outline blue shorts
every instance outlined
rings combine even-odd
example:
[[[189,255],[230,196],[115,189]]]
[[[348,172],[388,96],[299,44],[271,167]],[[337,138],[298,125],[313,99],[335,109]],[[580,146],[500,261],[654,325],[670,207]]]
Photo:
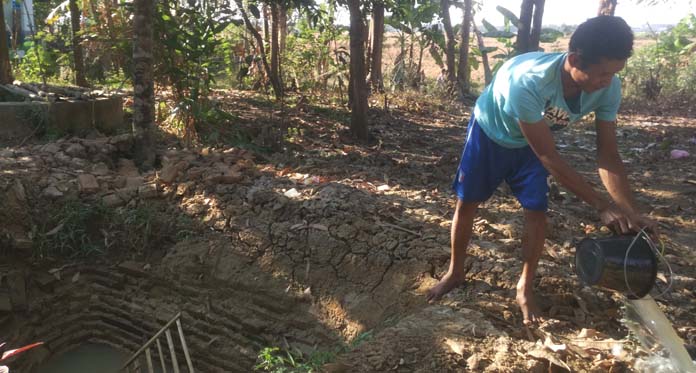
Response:
[[[488,138],[472,115],[468,126],[467,137],[461,159],[453,185],[453,188],[460,200],[467,202],[483,202],[488,200],[503,180],[510,186],[514,195],[525,209],[540,211],[546,211],[548,206],[549,174],[533,151],[529,146],[514,149],[502,147]]]

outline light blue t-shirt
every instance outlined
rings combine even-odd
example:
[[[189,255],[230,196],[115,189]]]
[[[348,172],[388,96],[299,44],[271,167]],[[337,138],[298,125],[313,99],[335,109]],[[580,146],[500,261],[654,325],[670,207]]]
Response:
[[[545,119],[552,128],[564,127],[577,121],[590,112],[594,111],[598,120],[615,121],[621,99],[621,82],[615,75],[609,86],[591,93],[582,92],[573,102],[567,102],[563,95],[561,72],[567,53],[554,53],[532,52],[514,57],[503,64],[497,72],[493,80],[484,90],[476,102],[474,114],[480,127],[489,138],[501,146],[509,148],[519,148],[529,145],[520,129],[518,121],[533,123]]]

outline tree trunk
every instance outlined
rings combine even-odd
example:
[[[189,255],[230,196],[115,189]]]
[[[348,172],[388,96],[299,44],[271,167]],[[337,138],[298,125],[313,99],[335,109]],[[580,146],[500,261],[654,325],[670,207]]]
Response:
[[[481,52],[482,62],[484,71],[485,83],[487,86],[491,82],[492,78],[492,74],[489,63],[488,57],[488,53],[484,51],[485,47],[483,38],[482,34],[474,22],[472,24],[473,30],[476,36],[478,44],[478,47]]]
[[[354,136],[364,141],[368,139],[368,133],[367,112],[368,106],[367,97],[368,93],[366,81],[365,62],[365,25],[363,21],[362,14],[360,7],[360,0],[348,0],[348,6],[350,14],[350,79],[352,95],[351,106],[351,121],[350,128]]]
[[[85,87],[89,85],[88,84],[85,77],[84,60],[82,47],[80,43],[80,23],[81,15],[77,4],[77,0],[69,0],[69,6],[71,18],[72,34],[72,45],[74,61],[75,75],[75,85]]]
[[[136,137],[135,160],[144,170],[154,167],[155,154],[154,149],[155,102],[154,97],[153,64],[154,37],[153,28],[155,10],[154,5],[154,0],[134,0],[133,27],[134,32],[133,51],[134,74],[133,131]]]
[[[463,21],[461,29],[461,40],[458,68],[458,83],[460,98],[462,98],[468,94],[470,89],[469,66],[468,60],[470,39],[470,34],[472,19],[472,0],[464,0],[464,8]]]
[[[382,61],[383,42],[384,30],[384,4],[380,2],[375,2],[373,5],[373,20],[372,35],[371,56],[370,81],[373,88],[383,92]]]
[[[271,16],[268,7],[268,5],[264,4],[262,8],[263,20],[263,24],[264,40],[265,44],[263,44],[264,48],[267,43],[270,47],[270,31],[269,20]],[[269,50],[265,50],[266,54],[267,53],[271,52]]]
[[[516,48],[518,55],[530,51],[530,44],[531,24],[533,15],[534,1],[536,0],[523,0],[520,13],[516,43]]]
[[[449,0],[441,0],[441,13],[445,36],[445,40],[446,44],[445,51],[447,71],[447,77],[450,87],[455,87],[457,83],[455,65],[455,47],[456,43],[453,29],[451,23],[451,19],[449,9],[451,4]]]
[[[539,42],[541,31],[542,25],[543,11],[544,13],[545,0],[536,0],[535,2],[531,33],[530,32],[530,36],[529,51],[539,51]]]
[[[270,42],[271,62],[271,77],[270,75],[271,82],[278,82],[273,84],[277,84],[280,90],[280,94],[282,97],[283,84],[280,75],[280,42],[279,38],[280,24],[280,7],[276,4],[270,4],[271,12],[271,38]]]
[[[286,45],[288,30],[288,9],[284,4],[280,4],[279,7],[280,46],[279,47],[279,80],[283,83],[283,76],[284,72],[283,68],[284,64],[284,58],[286,50]]]
[[[600,0],[600,3],[598,11],[598,16],[603,15],[614,16],[615,12],[615,9],[617,5],[617,0]]]
[[[259,33],[251,22],[243,6],[242,0],[235,0],[235,2],[248,30],[254,37],[257,43],[258,48],[261,55],[262,65],[263,63],[264,70],[271,81],[272,86],[276,97],[278,100],[282,95],[282,91],[280,85],[278,81],[272,78],[271,69],[268,63],[264,47],[263,39]]]
[[[9,53],[8,37],[7,32],[5,21],[3,1],[0,1],[0,84],[8,84],[12,83],[14,79],[13,79]]]
[[[517,54],[526,53],[532,51],[538,51],[539,47],[539,40],[545,3],[545,0],[523,0],[519,20],[518,31],[516,45],[516,50]]]

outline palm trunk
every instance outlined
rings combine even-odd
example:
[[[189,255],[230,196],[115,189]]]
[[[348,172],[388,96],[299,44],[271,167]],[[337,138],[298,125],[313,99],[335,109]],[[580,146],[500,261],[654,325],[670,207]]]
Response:
[[[144,169],[153,168],[155,159],[154,144],[155,107],[154,92],[153,65],[154,35],[153,31],[154,15],[154,0],[134,0],[133,28],[134,32],[133,52],[134,74],[133,131],[136,136],[135,158],[137,163]]]
[[[461,29],[461,40],[458,69],[458,82],[460,97],[461,99],[468,94],[470,89],[469,68],[468,60],[470,39],[470,34],[472,19],[472,0],[464,0],[464,8],[463,21]]]
[[[368,139],[368,133],[367,112],[368,106],[367,97],[368,93],[366,81],[365,62],[365,25],[362,18],[362,13],[360,7],[360,0],[348,0],[348,4],[350,15],[350,81],[352,95],[351,106],[351,121],[350,128],[354,136],[364,141]]]
[[[603,15],[614,16],[615,13],[615,9],[617,5],[617,0],[600,0],[600,3],[598,11],[598,15]]]
[[[0,1],[0,84],[9,84],[13,82],[12,70],[9,55],[9,50],[7,30],[6,28],[3,3],[4,2]]]
[[[451,4],[449,0],[441,0],[441,12],[445,35],[445,40],[446,44],[445,51],[447,70],[447,78],[450,86],[455,87],[457,83],[455,65],[455,47],[456,43],[453,29],[451,23],[451,19],[449,9]]]
[[[382,72],[382,58],[384,29],[384,4],[380,2],[375,2],[373,6],[373,21],[372,34],[371,57],[370,80],[372,87],[380,91],[384,90]]]
[[[77,0],[69,0],[69,6],[71,18],[72,34],[72,45],[74,61],[75,77],[75,84],[84,87],[88,86],[85,76],[84,60],[82,47],[80,43],[80,23],[81,15],[77,4]]]

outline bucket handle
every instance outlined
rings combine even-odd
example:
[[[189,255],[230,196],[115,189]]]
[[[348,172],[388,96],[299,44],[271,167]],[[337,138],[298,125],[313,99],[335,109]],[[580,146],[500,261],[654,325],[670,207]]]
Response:
[[[664,262],[668,269],[669,273],[669,280],[667,288],[662,292],[654,298],[660,298],[666,294],[670,291],[673,284],[673,271],[670,264],[659,250],[658,251],[654,242],[646,232],[644,227],[638,232],[631,242],[626,252],[624,260],[624,278],[626,286],[630,294],[637,297],[637,295],[631,288],[628,280],[627,271],[628,258],[631,250],[638,239],[643,235],[650,248],[656,255],[660,261]]]

